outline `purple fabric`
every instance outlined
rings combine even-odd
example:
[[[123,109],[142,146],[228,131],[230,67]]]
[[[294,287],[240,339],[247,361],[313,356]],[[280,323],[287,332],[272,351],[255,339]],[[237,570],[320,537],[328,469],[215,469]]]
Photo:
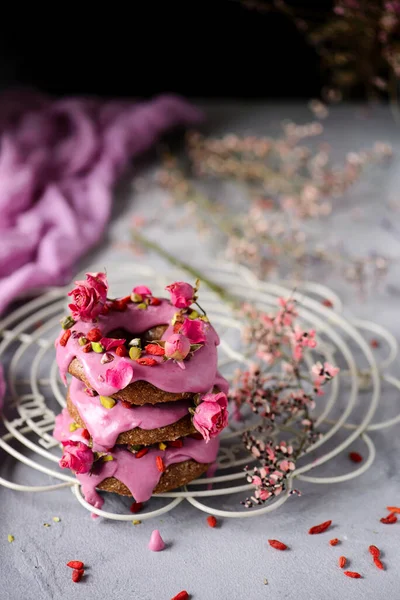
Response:
[[[200,113],[185,101],[175,96],[161,96],[151,101],[138,103],[123,101],[103,101],[88,99],[74,99],[54,101],[33,94],[0,97],[0,315],[12,300],[22,293],[39,287],[64,283],[71,277],[73,266],[77,259],[100,239],[110,218],[113,185],[130,158],[147,150],[166,131],[178,125],[193,125],[201,119]]]

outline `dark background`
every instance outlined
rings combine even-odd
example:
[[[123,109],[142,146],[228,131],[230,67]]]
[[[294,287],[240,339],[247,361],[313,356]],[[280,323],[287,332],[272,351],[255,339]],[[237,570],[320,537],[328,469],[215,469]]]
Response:
[[[189,97],[270,98],[308,98],[318,96],[324,80],[315,50],[309,46],[302,35],[288,18],[276,12],[263,13],[245,8],[238,2],[218,0],[209,1],[187,0],[183,2],[135,2],[131,4],[109,3],[103,8],[94,4],[92,10],[84,12],[85,5],[60,5],[55,13],[45,12],[41,16],[36,9],[30,14],[21,5],[21,13],[17,18],[3,17],[0,27],[0,81],[2,89],[25,85],[56,95],[91,94],[104,96],[147,97],[162,92],[176,92]],[[329,11],[332,2],[322,1],[306,3],[306,10],[321,21]]]

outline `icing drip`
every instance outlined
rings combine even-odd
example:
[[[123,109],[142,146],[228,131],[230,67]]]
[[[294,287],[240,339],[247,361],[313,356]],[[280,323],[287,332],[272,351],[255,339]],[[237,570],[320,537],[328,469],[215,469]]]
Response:
[[[55,417],[55,427],[53,432],[53,436],[57,441],[61,442],[69,440],[83,442],[87,445],[87,440],[82,436],[83,428],[78,428],[71,432],[70,427],[74,422],[69,413],[67,408],[64,408],[60,414]]]
[[[85,374],[91,386],[102,395],[109,396],[120,390],[106,381],[106,372],[110,369],[116,369],[124,367],[133,370],[126,385],[140,380],[145,381],[166,392],[179,393],[185,392],[202,393],[207,393],[212,387],[217,378],[221,378],[217,373],[217,351],[216,347],[219,343],[219,338],[213,327],[208,323],[203,323],[206,339],[204,345],[188,360],[184,360],[184,370],[173,359],[163,362],[160,356],[151,357],[159,363],[153,367],[141,365],[127,357],[121,357],[110,351],[113,356],[113,362],[101,364],[101,355],[94,352],[85,353],[78,342],[78,338],[71,336],[64,347],[60,343],[61,333],[56,342],[57,361],[63,380],[66,384],[66,373],[71,362],[76,356],[82,364]],[[138,309],[137,305],[133,303],[128,304],[126,310],[122,312],[112,311],[105,316],[100,315],[96,323],[77,321],[71,331],[85,334],[94,327],[98,327],[105,337],[112,330],[121,328],[131,332],[136,335],[140,335],[152,327],[170,322],[177,309],[166,300],[162,300],[159,306],[148,306],[147,310]],[[165,332],[162,339],[166,339],[172,332],[171,325]]]
[[[219,438],[213,438],[207,443],[203,440],[196,440],[192,438],[184,438],[182,448],[171,447],[162,452],[157,448],[151,448],[146,455],[138,459],[130,452],[118,446],[110,452],[114,459],[106,462],[97,461],[91,474],[76,475],[80,482],[85,499],[91,504],[97,507],[101,507],[104,501],[95,489],[105,478],[114,477],[126,485],[130,491],[136,502],[143,502],[150,498],[162,475],[156,465],[156,457],[161,455],[165,467],[191,459],[203,464],[215,462],[219,446]]]
[[[122,433],[138,427],[144,430],[157,429],[175,423],[188,414],[188,410],[192,403],[190,400],[184,400],[153,405],[132,406],[132,408],[126,408],[118,401],[112,409],[105,408],[100,402],[99,396],[92,397],[84,392],[85,386],[78,380],[73,378],[69,390],[70,399],[78,410],[93,440],[93,451],[104,451],[114,446],[118,437]]]

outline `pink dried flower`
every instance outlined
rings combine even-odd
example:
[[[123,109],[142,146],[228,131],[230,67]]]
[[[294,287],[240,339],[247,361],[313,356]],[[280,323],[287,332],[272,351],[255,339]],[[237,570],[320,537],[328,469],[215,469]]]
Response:
[[[293,347],[292,351],[294,360],[298,362],[303,358],[303,349],[307,347],[311,348],[315,348],[317,344],[315,338],[315,330],[306,331],[302,330],[299,326],[295,326],[294,331],[292,345],[293,343]]]
[[[225,394],[221,392],[216,394],[207,394],[202,397],[202,401],[196,408],[193,417],[193,424],[207,442],[212,438],[218,435],[228,424],[228,409],[227,411],[228,400]]]
[[[186,318],[185,319],[180,330],[182,334],[183,334],[189,339],[192,344],[196,344],[200,343],[205,342],[206,338],[205,333],[205,323],[199,319],[193,320]]]
[[[119,391],[123,389],[131,382],[133,374],[133,370],[130,364],[122,360],[116,367],[111,368],[106,371],[106,383],[112,387]]]
[[[76,286],[68,295],[73,297],[73,303],[69,305],[73,317],[85,321],[93,321],[101,312],[105,304],[107,296],[108,285],[105,273],[86,273],[86,281],[75,281]]]
[[[83,474],[89,472],[92,467],[94,458],[91,450],[84,442],[68,440],[68,441],[62,443],[64,450],[63,455],[59,462],[60,468],[68,468],[79,474]]]
[[[185,335],[179,334],[173,334],[166,340],[164,348],[166,358],[173,359],[179,361],[183,361],[189,353],[190,351],[191,344],[189,340]]]
[[[314,389],[318,395],[323,395],[323,391],[321,390],[321,386],[333,379],[339,372],[341,370],[327,362],[325,362],[323,366],[320,361],[312,366],[311,371],[314,376],[313,381]]]
[[[133,293],[142,296],[142,298],[144,298],[152,296],[152,292],[151,291],[147,286],[142,285],[134,287],[133,289]]]
[[[190,284],[183,282],[176,282],[164,288],[169,291],[171,296],[171,303],[175,306],[179,308],[187,308],[194,302],[195,298],[195,290]]]
[[[124,345],[126,341],[125,339],[111,338],[104,337],[100,339],[100,344],[104,347],[105,351],[109,351],[119,346],[120,346]]]

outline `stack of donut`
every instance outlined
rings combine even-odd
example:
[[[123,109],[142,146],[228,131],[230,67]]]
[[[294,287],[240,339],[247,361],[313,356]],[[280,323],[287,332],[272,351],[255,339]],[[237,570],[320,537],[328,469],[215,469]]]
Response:
[[[58,365],[62,379],[68,387],[66,408],[56,418],[55,437],[62,445],[64,451],[59,466],[71,469],[79,480],[86,501],[99,508],[104,502],[97,489],[133,496],[136,502],[146,501],[153,494],[165,492],[183,485],[200,476],[216,461],[219,445],[219,434],[228,423],[227,400],[228,385],[217,369],[217,349],[219,338],[204,312],[197,304],[197,287],[183,282],[176,282],[167,287],[170,298],[158,298],[145,286],[136,286],[128,297],[108,299],[108,285],[105,273],[87,273],[85,281],[78,281],[70,294],[73,300],[69,307],[71,314],[62,320],[62,330],[55,343]]]

